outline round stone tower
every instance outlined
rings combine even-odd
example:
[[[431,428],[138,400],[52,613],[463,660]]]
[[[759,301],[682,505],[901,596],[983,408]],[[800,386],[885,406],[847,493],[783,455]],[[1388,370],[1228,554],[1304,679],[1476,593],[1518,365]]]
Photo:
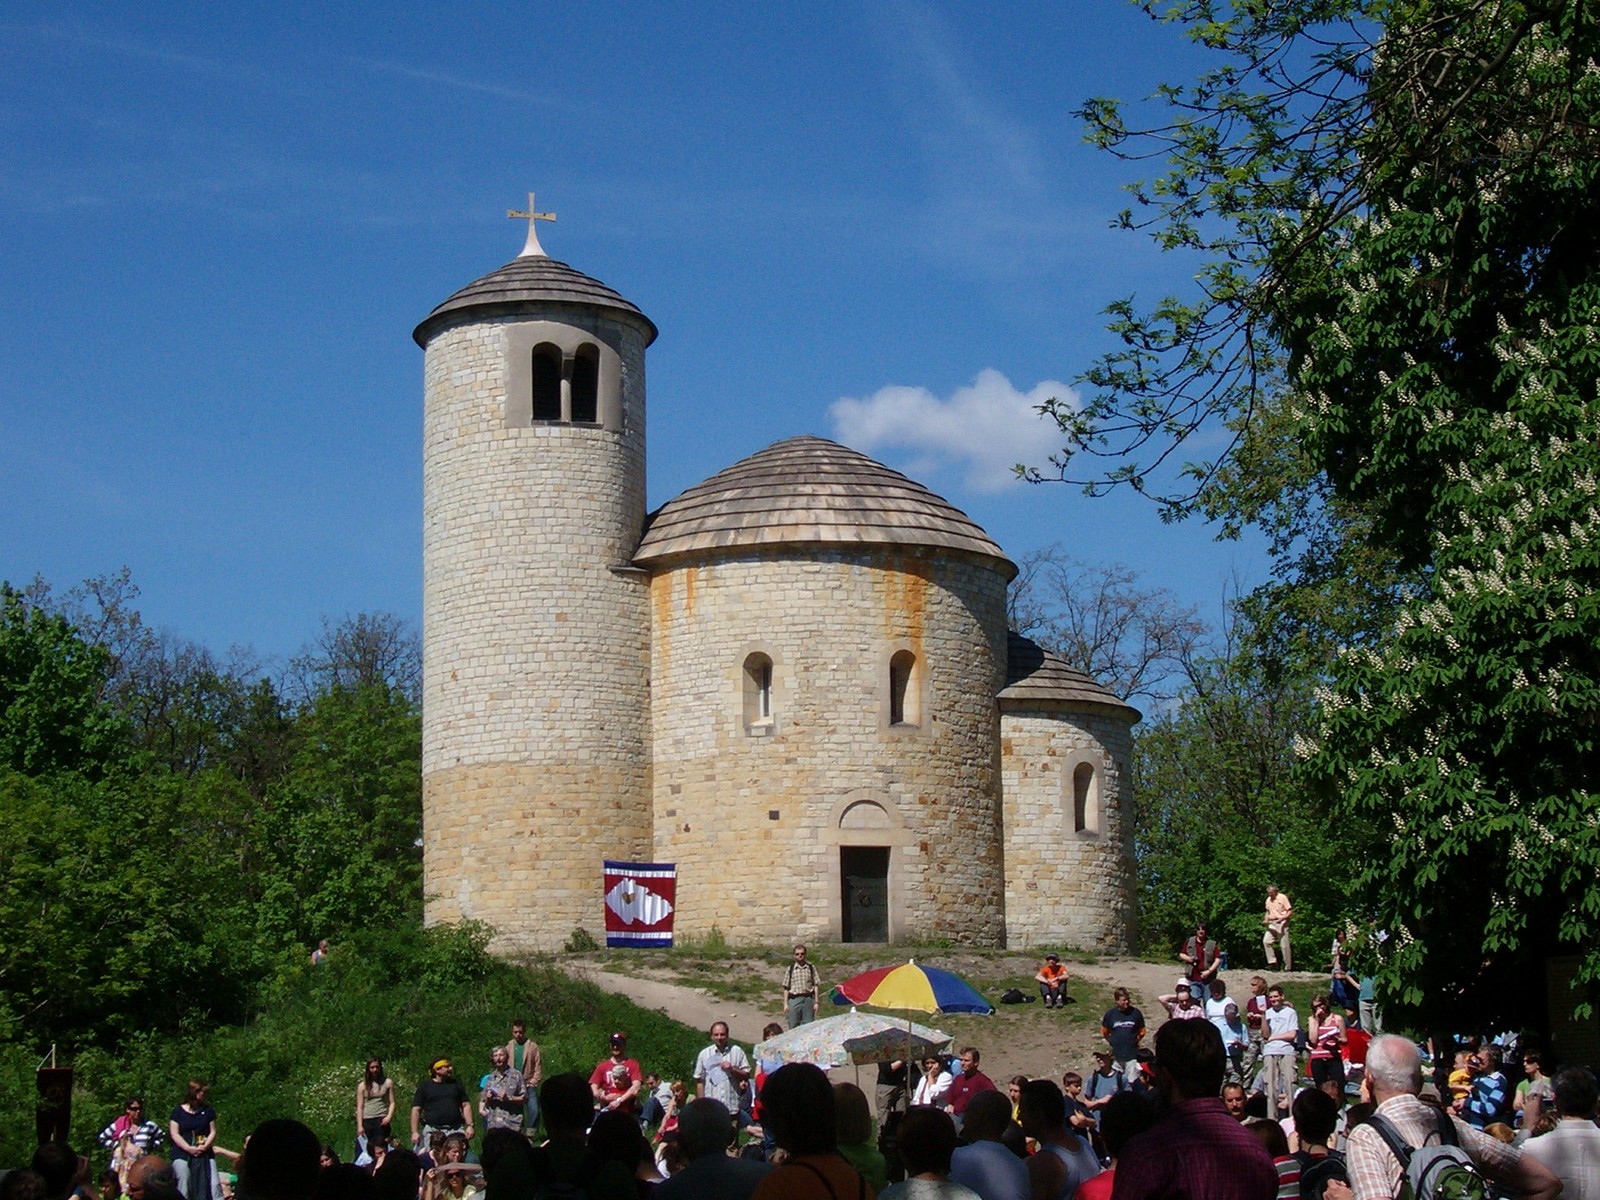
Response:
[[[499,951],[553,949],[579,925],[598,932],[602,857],[648,860],[653,842],[649,760],[649,592],[646,574],[631,565],[645,515],[645,352],[657,330],[638,308],[609,287],[543,254],[531,225],[527,246],[517,258],[445,299],[414,331],[424,351],[424,690],[423,747],[424,880],[427,922],[478,919],[493,925]]]
[[[650,571],[653,606],[653,780],[657,855],[678,865],[678,931],[772,941],[794,937],[868,942],[939,937],[966,944],[1003,945],[1005,930],[998,707],[1006,666],[1005,593],[1016,567],[970,518],[921,485],[853,450],[814,436],[777,442],[680,495],[655,513],[634,561]]]

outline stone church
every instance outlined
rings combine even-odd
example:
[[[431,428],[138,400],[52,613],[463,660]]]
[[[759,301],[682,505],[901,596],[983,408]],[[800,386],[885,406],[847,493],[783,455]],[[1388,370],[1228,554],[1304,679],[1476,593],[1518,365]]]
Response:
[[[1140,715],[1098,683],[1007,628],[1005,592],[1017,568],[976,522],[925,487],[864,455],[816,436],[778,441],[646,513],[646,353],[658,329],[620,293],[543,253],[531,222],[523,254],[444,299],[413,333],[424,352],[424,864],[429,922],[474,918],[493,925],[501,950],[556,950],[577,926],[601,934],[602,859],[677,864],[676,932],[750,941],[947,939],[957,944],[1129,951],[1134,931],[1129,731]]]

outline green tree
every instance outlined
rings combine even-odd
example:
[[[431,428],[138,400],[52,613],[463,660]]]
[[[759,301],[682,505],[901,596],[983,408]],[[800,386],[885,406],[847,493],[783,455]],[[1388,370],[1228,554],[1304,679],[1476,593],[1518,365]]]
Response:
[[[83,641],[65,618],[45,611],[8,584],[0,583],[0,765],[32,776],[67,770],[98,776],[124,747],[125,724],[102,699],[111,666],[106,652]]]
[[[1262,901],[1268,884],[1276,884],[1294,899],[1296,937],[1302,961],[1315,962],[1338,928],[1357,911],[1346,865],[1360,856],[1369,824],[1338,824],[1325,800],[1295,777],[1293,746],[1315,723],[1310,685],[1268,668],[1243,638],[1216,656],[1191,663],[1188,686],[1176,704],[1136,729],[1134,742],[1135,858],[1138,873],[1141,947],[1154,956],[1170,956],[1198,920],[1206,920],[1218,943],[1233,952],[1239,965],[1259,961]]]
[[[269,679],[256,678],[245,654],[221,663],[202,646],[147,631],[132,603],[138,592],[125,572],[89,582],[57,598],[42,580],[0,598],[0,945],[0,1036],[78,1047],[247,1019],[273,989],[304,962],[306,947],[319,936],[364,936],[414,925],[421,913],[420,719],[416,702],[395,683],[326,671],[299,704],[287,702]],[[389,628],[383,621],[354,620],[355,632]],[[343,625],[324,632],[344,645]]]
[[[1072,452],[1128,456],[1090,482],[1152,490],[1153,471],[1194,431],[1224,422],[1247,449],[1264,415],[1304,446],[1309,513],[1336,526],[1295,530],[1285,546],[1334,592],[1369,553],[1379,572],[1318,611],[1306,589],[1275,593],[1321,649],[1294,669],[1323,677],[1322,735],[1304,744],[1304,778],[1320,787],[1341,819],[1391,822],[1385,852],[1366,857],[1356,883],[1390,933],[1383,972],[1392,1005],[1459,1020],[1516,1019],[1542,956],[1578,954],[1582,994],[1558,999],[1585,1008],[1600,985],[1600,897],[1593,712],[1600,684],[1595,553],[1600,276],[1600,18],[1578,0],[1310,0],[1268,5],[1192,1],[1163,8],[1223,64],[1194,84],[1163,89],[1176,119],[1143,135],[1130,133],[1116,104],[1096,102],[1087,111],[1096,139],[1122,153],[1166,151],[1169,171],[1139,193],[1144,223],[1165,246],[1199,256],[1201,293],[1140,311],[1127,299],[1111,310],[1123,345],[1090,372],[1099,392],[1084,414],[1060,412],[1070,441],[1058,474],[1072,472]],[[1190,467],[1188,494],[1163,493],[1172,511],[1186,511],[1238,461],[1227,456]]]

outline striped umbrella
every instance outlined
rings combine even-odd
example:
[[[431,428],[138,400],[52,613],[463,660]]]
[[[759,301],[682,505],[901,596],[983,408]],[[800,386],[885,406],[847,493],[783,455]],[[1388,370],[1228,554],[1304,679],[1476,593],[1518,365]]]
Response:
[[[924,1012],[993,1014],[994,1008],[967,982],[952,972],[919,965],[913,960],[903,965],[877,969],[860,974],[836,986],[831,997],[835,1004],[856,1004]]]

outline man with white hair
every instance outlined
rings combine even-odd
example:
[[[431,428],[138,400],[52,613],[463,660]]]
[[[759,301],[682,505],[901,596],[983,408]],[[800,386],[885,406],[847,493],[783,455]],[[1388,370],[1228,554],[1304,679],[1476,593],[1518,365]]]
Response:
[[[1562,1183],[1550,1170],[1515,1147],[1504,1144],[1418,1099],[1422,1086],[1421,1058],[1415,1043],[1398,1036],[1386,1035],[1374,1039],[1368,1046],[1363,1084],[1364,1098],[1377,1105],[1373,1120],[1349,1132],[1346,1155],[1354,1200],[1389,1200],[1399,1194],[1405,1168],[1376,1125],[1379,1120],[1386,1122],[1400,1141],[1409,1148],[1457,1143],[1483,1174],[1523,1200],[1555,1200]]]

